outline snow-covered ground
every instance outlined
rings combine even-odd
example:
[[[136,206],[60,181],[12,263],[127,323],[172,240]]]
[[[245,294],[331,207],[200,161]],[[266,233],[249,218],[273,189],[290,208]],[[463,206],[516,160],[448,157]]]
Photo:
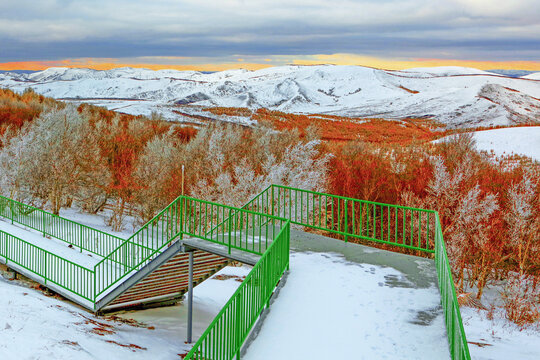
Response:
[[[536,360],[540,358],[540,331],[533,328],[521,330],[514,324],[506,320],[501,312],[495,312],[492,320],[488,319],[488,311],[476,309],[468,307],[462,307],[461,311],[472,360],[505,360],[509,359],[530,360]]]
[[[536,80],[540,80],[540,72],[536,72],[525,76],[522,77],[526,79]]]
[[[447,67],[412,69],[401,71],[389,71],[357,66],[320,65],[316,66],[294,66],[290,65],[253,71],[239,69],[207,74],[191,71],[160,70],[156,71],[128,68],[100,71],[85,69],[52,68],[31,74],[0,73],[0,86],[22,91],[29,87],[42,94],[56,98],[90,102],[131,114],[150,114],[153,110],[162,113],[169,119],[183,120],[181,115],[174,113],[175,108],[189,113],[189,107],[176,107],[180,105],[243,107],[254,109],[261,107],[293,113],[326,113],[346,116],[392,118],[415,117],[431,117],[452,127],[466,127],[500,125],[536,121],[540,118],[540,81],[535,80],[535,73],[523,78],[512,78],[475,69],[459,67]]]
[[[70,208],[62,208],[59,214],[60,216],[90,227],[103,231],[121,238],[127,239],[137,230],[140,228],[133,216],[126,216],[124,220],[123,231],[113,231],[106,223],[106,219],[111,216],[111,210],[103,210],[96,214],[87,213],[76,207],[72,207]]]
[[[498,156],[515,154],[529,157],[540,162],[540,126],[533,127],[520,127],[496,129],[475,132],[474,137],[476,141],[476,145],[479,150],[491,151]]]
[[[120,314],[122,319],[135,319],[144,322],[143,326],[135,326],[105,317],[96,317],[73,305],[45,295],[39,291],[23,286],[17,281],[8,281],[0,276],[0,359],[5,360],[64,359],[91,360],[104,359],[154,359],[158,360],[179,359],[179,354],[185,354],[189,349],[189,345],[184,344],[186,336],[186,309],[184,305]],[[244,276],[250,271],[249,267],[228,267],[196,287],[194,301],[194,338],[199,337],[240,284],[235,277]],[[234,277],[226,280],[215,280],[216,275],[228,275]]]
[[[293,253],[291,257],[290,271],[285,285],[272,305],[259,334],[247,351],[245,360],[285,359],[450,359],[438,288],[415,288],[412,284],[396,286],[389,279],[403,278],[403,274],[394,268],[352,262],[337,254],[327,253]]]
[[[476,149],[490,153],[498,157],[516,155],[525,156],[540,162],[540,126],[523,126],[521,127],[512,127],[478,131],[472,133],[476,142]],[[446,141],[454,135],[436,140],[434,143]]]

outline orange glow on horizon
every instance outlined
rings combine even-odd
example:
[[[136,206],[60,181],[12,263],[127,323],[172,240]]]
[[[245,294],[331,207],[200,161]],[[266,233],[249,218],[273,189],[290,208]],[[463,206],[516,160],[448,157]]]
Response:
[[[23,70],[40,71],[52,67],[83,68],[88,68],[98,70],[108,70],[116,68],[128,67],[137,68],[144,68],[152,70],[160,70],[167,69],[189,71],[219,71],[242,68],[249,70],[257,70],[274,66],[269,64],[247,63],[239,63],[209,64],[187,65],[155,64],[125,64],[110,62],[90,62],[86,63],[78,62],[74,64],[68,61],[26,61],[24,62],[16,62],[0,63],[0,70],[6,71],[15,70]]]
[[[144,68],[155,70],[165,69],[203,71],[218,71],[241,68],[249,70],[255,70],[288,64],[305,65],[327,64],[346,65],[358,65],[384,69],[400,70],[417,67],[456,66],[469,67],[485,70],[494,69],[509,69],[535,71],[540,71],[540,62],[530,61],[480,61],[458,60],[429,59],[396,60],[362,56],[353,54],[333,54],[331,55],[275,56],[241,62],[242,58],[224,63],[176,64],[163,64],[153,63],[147,58],[142,58],[149,63],[132,63],[128,62],[122,63],[115,59],[69,59],[54,61],[29,61],[0,63],[0,70],[30,70],[35,71],[44,70],[51,67],[87,68],[98,70],[106,70],[123,67]],[[180,60],[188,60],[191,58],[176,58]],[[175,57],[169,60],[174,61]]]

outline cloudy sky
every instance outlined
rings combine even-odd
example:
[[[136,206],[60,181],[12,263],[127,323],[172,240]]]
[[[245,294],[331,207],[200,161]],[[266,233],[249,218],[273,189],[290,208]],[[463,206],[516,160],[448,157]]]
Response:
[[[513,68],[540,70],[540,0],[218,0],[0,0],[0,69],[40,68],[60,65],[102,68],[126,65],[197,68],[203,70],[236,67],[253,68],[291,63],[348,63],[395,68],[439,64],[470,65],[482,68]]]

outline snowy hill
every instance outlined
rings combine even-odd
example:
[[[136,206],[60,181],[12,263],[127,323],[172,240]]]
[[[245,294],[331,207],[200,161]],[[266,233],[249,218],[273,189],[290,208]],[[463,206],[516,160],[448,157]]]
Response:
[[[486,71],[497,74],[505,76],[517,78],[526,76],[534,72],[535,71],[521,70],[517,70],[497,69],[491,69]]]
[[[464,127],[498,125],[507,125],[526,122],[539,122],[540,115],[540,82],[535,81],[537,74],[532,74],[524,78],[511,78],[475,69],[458,67],[420,68],[403,71],[389,71],[357,66],[320,65],[316,66],[288,66],[268,68],[256,71],[232,70],[207,74],[191,71],[159,70],[124,68],[102,71],[86,69],[51,68],[40,72],[29,74],[0,74],[0,86],[22,91],[29,86],[44,95],[62,99],[87,101],[131,114],[148,114],[155,109],[170,118],[176,117],[171,110],[180,105],[191,105],[258,108],[265,107],[274,110],[297,113],[323,113],[355,117],[403,118],[408,117],[431,117],[452,127]]]
[[[540,162],[540,125],[533,127],[521,127],[497,129],[475,132],[474,136],[479,150],[493,151],[498,156],[514,154],[527,156]]]
[[[539,80],[540,80],[540,72],[536,72],[525,76],[523,76],[524,79]]]
[[[520,127],[513,127],[485,130],[472,132],[478,150],[486,151],[497,156],[507,156],[514,155],[525,156],[540,162],[540,126],[524,126]],[[434,141],[437,142],[445,141],[451,138],[450,136]]]

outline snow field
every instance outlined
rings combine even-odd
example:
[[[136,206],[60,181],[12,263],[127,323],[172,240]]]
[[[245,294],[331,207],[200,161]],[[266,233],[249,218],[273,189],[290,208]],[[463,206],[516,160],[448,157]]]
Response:
[[[520,127],[496,129],[475,132],[474,135],[478,150],[492,151],[498,156],[515,154],[527,156],[540,162],[540,126],[534,126],[532,127]]]

